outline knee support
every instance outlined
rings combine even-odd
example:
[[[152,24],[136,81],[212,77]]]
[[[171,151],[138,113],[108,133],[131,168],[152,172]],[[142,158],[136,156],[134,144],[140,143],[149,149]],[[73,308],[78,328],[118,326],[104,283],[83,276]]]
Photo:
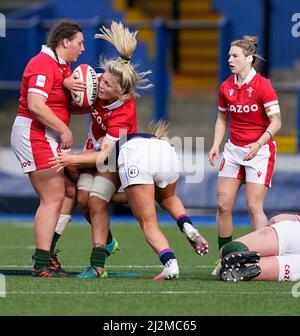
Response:
[[[91,187],[89,197],[94,196],[104,200],[108,203],[109,203],[112,197],[115,193],[116,192],[116,188],[113,182],[112,182],[108,179],[102,176],[95,176]]]
[[[80,176],[77,182],[77,189],[80,190],[90,191],[90,189],[92,185],[94,178],[94,176],[90,174],[82,173],[84,174],[80,174]]]

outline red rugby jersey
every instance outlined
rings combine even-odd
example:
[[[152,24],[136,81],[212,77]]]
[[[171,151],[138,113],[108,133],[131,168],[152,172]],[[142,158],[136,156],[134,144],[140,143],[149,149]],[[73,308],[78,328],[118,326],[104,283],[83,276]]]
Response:
[[[30,92],[37,93],[47,98],[47,104],[55,115],[59,117],[65,124],[69,125],[70,119],[70,111],[69,107],[71,99],[69,91],[63,87],[63,80],[71,75],[72,73],[70,65],[60,58],[60,67],[53,52],[50,48],[43,46],[41,52],[30,60],[25,69],[22,78],[20,103],[19,105],[18,116],[26,117],[35,120],[35,126],[38,128],[44,128],[44,125],[37,121],[28,109],[27,100],[27,94]]]
[[[230,141],[237,146],[244,146],[258,140],[266,129],[270,123],[270,121],[264,108],[270,107],[274,108],[278,103],[277,95],[272,86],[270,80],[263,77],[253,69],[252,69],[240,89],[236,84],[236,79],[235,75],[231,75],[227,80],[222,83],[219,92],[219,106],[218,108],[220,112],[228,112],[230,116]]]
[[[104,101],[98,98],[95,103],[91,108],[92,122],[92,133],[96,140],[97,140],[105,136],[109,139],[116,141],[122,136],[127,134],[136,133],[137,131],[137,119],[135,101],[133,95],[130,99],[124,102],[119,100],[109,105],[105,105]]]

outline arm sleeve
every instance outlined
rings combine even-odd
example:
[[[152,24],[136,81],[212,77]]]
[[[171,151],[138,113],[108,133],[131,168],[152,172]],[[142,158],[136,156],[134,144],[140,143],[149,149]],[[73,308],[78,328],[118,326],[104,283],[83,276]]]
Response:
[[[30,71],[30,74],[28,82],[28,93],[31,92],[38,93],[42,95],[47,98],[53,86],[54,82],[54,70],[48,64],[40,63],[34,63],[36,64],[32,64],[32,67]]]
[[[264,107],[268,116],[278,113],[280,113],[280,109],[278,99],[278,97],[269,79],[265,79],[262,86],[261,91],[261,100]]]

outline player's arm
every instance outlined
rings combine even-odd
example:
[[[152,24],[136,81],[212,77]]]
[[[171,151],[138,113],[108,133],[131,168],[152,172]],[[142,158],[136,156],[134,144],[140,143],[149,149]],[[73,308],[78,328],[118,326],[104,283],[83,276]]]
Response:
[[[273,88],[270,80],[265,80],[264,83],[262,93],[262,100],[266,115],[269,117],[270,123],[266,130],[258,140],[259,144],[263,145],[275,136],[281,127],[281,119],[280,108],[278,100],[278,96]]]
[[[250,144],[246,146],[245,147],[249,148],[249,152],[247,154],[243,159],[245,161],[251,160],[257,153],[259,149],[271,139],[272,139],[281,127],[281,119],[279,107],[278,105],[278,110],[279,111],[274,114],[268,114],[269,109],[266,109],[267,114],[270,120],[270,124],[269,125],[265,131],[257,141]]]
[[[49,164],[54,164],[54,168],[57,168],[57,172],[58,171],[71,164],[78,168],[82,168],[93,167],[97,164],[103,163],[108,157],[112,151],[116,143],[116,141],[111,140],[105,137],[104,137],[103,141],[101,145],[101,148],[100,152],[86,152],[79,154],[64,154],[57,156],[59,157],[54,157],[49,160]]]
[[[215,130],[214,137],[213,145],[209,153],[208,159],[210,164],[215,167],[214,161],[214,157],[218,158],[219,156],[219,148],[222,141],[224,137],[226,132],[227,120],[227,114],[225,110],[224,111],[219,109],[219,110],[215,126]]]
[[[281,118],[280,109],[278,104],[274,105],[265,108],[266,113],[270,121],[270,124],[262,135],[258,140],[258,141],[261,146],[268,142],[269,140],[275,136],[281,127]]]
[[[45,126],[53,130],[59,134],[61,139],[61,143],[60,144],[62,148],[70,148],[73,143],[73,137],[72,133],[66,124],[60,119],[55,115],[46,103],[48,99],[42,95],[37,93],[29,92],[27,98],[28,108],[36,120],[40,122]]]
[[[249,148],[249,152],[247,154],[244,158],[245,161],[251,160],[257,153],[261,147],[274,137],[281,127],[281,121],[280,108],[278,103],[278,99],[276,95],[270,87],[266,90],[270,95],[268,101],[264,103],[264,108],[267,115],[270,121],[270,124],[261,136],[257,141],[247,145],[245,147]]]

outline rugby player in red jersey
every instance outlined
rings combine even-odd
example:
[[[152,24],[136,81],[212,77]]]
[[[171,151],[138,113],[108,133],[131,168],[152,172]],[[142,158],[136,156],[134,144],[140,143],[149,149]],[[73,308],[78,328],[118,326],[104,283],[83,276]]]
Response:
[[[31,183],[40,198],[40,204],[35,214],[34,225],[36,248],[33,258],[34,262],[33,275],[41,277],[62,277],[68,274],[60,267],[54,267],[51,263],[51,253],[50,249],[54,232],[61,210],[65,194],[64,171],[57,173],[49,166],[49,158],[57,154],[63,149],[69,149],[73,142],[73,135],[69,127],[70,117],[70,94],[64,85],[74,89],[82,90],[85,86],[84,82],[79,82],[72,78],[71,74],[70,63],[77,61],[78,56],[84,51],[84,40],[81,27],[72,21],[61,21],[54,26],[48,37],[47,46],[43,46],[41,52],[29,61],[24,71],[22,79],[20,103],[18,113],[13,126],[11,136],[11,142],[12,148],[19,161],[24,173],[28,174]]]
[[[271,186],[271,180],[274,168],[276,153],[276,145],[273,138],[281,126],[280,110],[277,95],[272,86],[270,81],[257,73],[254,67],[260,57],[256,52],[257,48],[257,37],[245,36],[241,39],[232,41],[228,60],[232,75],[222,83],[219,92],[219,100],[218,115],[215,127],[214,142],[209,154],[209,162],[214,167],[214,159],[219,156],[219,148],[226,132],[227,123],[230,127],[230,136],[225,145],[217,182],[217,224],[219,249],[226,243],[232,240],[233,227],[232,218],[232,210],[238,192],[242,184],[245,183],[248,210],[252,225],[255,230],[266,225],[268,221],[264,213],[263,206],[266,193]]]
[[[112,22],[111,30],[101,27],[101,34],[96,34],[97,38],[104,39],[113,44],[119,53],[119,58],[107,60],[103,59],[100,65],[104,72],[99,78],[99,87],[98,98],[91,108],[91,121],[84,150],[91,152],[100,151],[104,145],[112,149],[121,136],[137,132],[137,119],[135,101],[136,89],[146,89],[152,86],[145,77],[151,72],[138,73],[129,61],[136,47],[137,42],[135,36],[137,32],[132,33],[120,23]],[[77,199],[82,211],[89,217],[92,227],[92,248],[89,267],[79,277],[85,278],[98,277],[106,277],[107,274],[103,267],[107,256],[118,246],[115,239],[111,240],[111,247],[106,243],[108,238],[110,225],[107,207],[112,198],[121,185],[116,168],[105,164],[95,167],[93,163],[90,169],[80,170],[81,174],[77,183],[78,193]]]

